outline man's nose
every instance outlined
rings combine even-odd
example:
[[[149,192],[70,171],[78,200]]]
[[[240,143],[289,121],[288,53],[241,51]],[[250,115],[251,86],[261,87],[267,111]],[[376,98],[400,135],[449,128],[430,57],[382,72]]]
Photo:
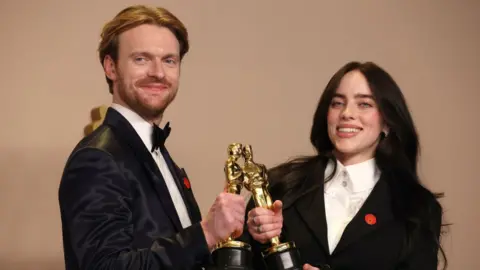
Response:
[[[162,62],[154,62],[151,66],[149,70],[149,74],[147,74],[151,77],[156,77],[160,79],[164,78],[165,74],[165,71]]]

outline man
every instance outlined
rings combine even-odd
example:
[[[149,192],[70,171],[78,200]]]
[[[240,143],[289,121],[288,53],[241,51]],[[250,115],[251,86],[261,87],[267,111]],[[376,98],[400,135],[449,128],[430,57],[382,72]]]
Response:
[[[181,61],[189,49],[187,30],[175,16],[165,9],[142,6],[133,6],[123,10],[104,27],[99,48],[100,58],[113,99],[113,105],[108,109],[103,124],[79,142],[71,154],[66,164],[59,189],[59,199],[61,214],[66,269],[198,269],[208,261],[210,253],[216,243],[226,239],[232,234],[239,236],[243,229],[245,209],[244,199],[240,196],[223,192],[217,197],[206,218],[202,220],[201,215],[185,171],[176,165],[163,144],[171,129],[167,125],[163,130],[158,127],[165,110],[174,99],[178,90]]]

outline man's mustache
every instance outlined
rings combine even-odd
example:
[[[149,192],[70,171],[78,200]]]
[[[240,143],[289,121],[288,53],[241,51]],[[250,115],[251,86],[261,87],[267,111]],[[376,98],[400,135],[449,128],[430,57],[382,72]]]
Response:
[[[154,78],[150,77],[150,78],[143,79],[137,82],[136,85],[139,86],[146,86],[154,84],[159,84],[163,85],[167,87],[171,87],[171,83],[168,80],[164,79]]]

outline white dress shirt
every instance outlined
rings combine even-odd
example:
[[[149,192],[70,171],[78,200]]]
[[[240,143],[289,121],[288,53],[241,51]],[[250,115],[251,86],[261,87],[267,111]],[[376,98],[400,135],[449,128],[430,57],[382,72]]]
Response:
[[[125,117],[135,130],[143,142],[155,161],[164,179],[170,195],[183,228],[185,228],[191,225],[191,221],[188,214],[185,204],[178,188],[165,160],[163,155],[158,149],[153,152],[151,152],[152,144],[152,140],[151,136],[152,132],[152,124],[151,124],[142,118],[135,112],[123,106],[114,103],[110,106],[119,112],[123,116]]]
[[[336,172],[332,179],[325,184],[324,194],[329,248],[331,254],[333,252],[341,237],[345,228],[357,213],[371,192],[373,188],[378,181],[380,174],[374,159],[371,159],[357,164],[346,166],[337,161],[337,167]],[[329,162],[325,171],[325,178],[331,174],[334,166],[333,162]]]

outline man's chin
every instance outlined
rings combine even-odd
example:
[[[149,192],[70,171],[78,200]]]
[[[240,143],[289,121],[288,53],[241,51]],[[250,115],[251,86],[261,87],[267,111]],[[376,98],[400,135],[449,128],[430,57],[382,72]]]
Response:
[[[151,111],[165,110],[170,104],[172,100],[169,99],[171,98],[165,98],[159,99],[158,97],[156,98],[151,98],[143,99],[143,102],[141,102],[142,107],[143,107]]]
[[[154,119],[161,117],[165,110],[166,106],[162,105],[163,106],[157,105],[153,106],[152,104],[146,104],[142,103],[144,104],[137,104],[135,110],[138,114],[140,114],[143,118]]]
[[[163,114],[167,106],[154,106],[156,107],[149,106],[144,109],[148,112],[149,115],[154,116],[158,116]]]

